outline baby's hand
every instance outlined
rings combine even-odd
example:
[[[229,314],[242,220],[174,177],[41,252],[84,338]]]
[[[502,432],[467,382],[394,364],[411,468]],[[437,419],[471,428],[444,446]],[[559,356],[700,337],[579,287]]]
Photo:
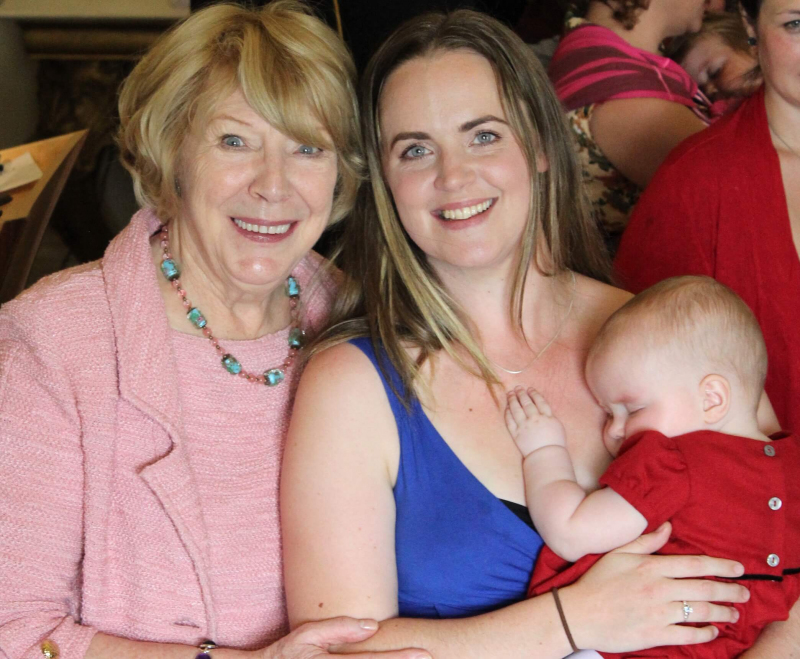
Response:
[[[527,391],[519,385],[512,391],[508,391],[508,404],[505,414],[506,425],[511,435],[522,454],[526,457],[535,450],[550,445],[566,447],[565,434],[564,428],[560,421],[552,415],[552,411],[549,405],[542,395],[530,387]]]

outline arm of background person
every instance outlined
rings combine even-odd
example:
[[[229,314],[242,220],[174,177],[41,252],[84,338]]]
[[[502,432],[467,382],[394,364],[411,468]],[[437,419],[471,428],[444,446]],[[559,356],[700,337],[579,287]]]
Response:
[[[597,145],[609,161],[627,178],[645,189],[655,173],[672,149],[689,136],[704,129],[706,125],[688,108],[678,103],[652,98],[637,98],[607,101],[594,107],[590,121],[592,135]]]
[[[284,533],[286,592],[291,625],[323,617],[343,615],[384,619],[379,632],[370,640],[347,651],[423,647],[438,659],[483,659],[488,656],[557,658],[569,654],[569,647],[550,593],[480,616],[450,620],[398,619],[397,575],[394,546],[395,509],[392,488],[399,458],[396,425],[379,376],[366,356],[354,346],[344,344],[317,355],[306,368],[297,395],[286,450],[281,487],[281,514]],[[747,591],[736,584],[679,578],[716,574],[737,575],[735,562],[699,557],[652,557],[619,552],[604,557],[585,577],[562,591],[572,631],[586,646],[612,651],[710,639],[714,628],[692,628],[673,625],[682,619],[679,601],[739,601]],[[643,540],[644,551],[656,551],[670,535],[668,528]],[[731,619],[733,609],[709,604],[709,619]]]

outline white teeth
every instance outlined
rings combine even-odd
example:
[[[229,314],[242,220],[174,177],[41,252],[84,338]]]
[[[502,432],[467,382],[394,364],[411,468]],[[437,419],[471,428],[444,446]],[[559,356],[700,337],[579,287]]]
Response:
[[[441,217],[450,220],[465,220],[485,211],[495,202],[491,199],[479,204],[453,210],[445,210],[440,212]]]
[[[262,234],[283,234],[287,232],[291,226],[290,224],[272,225],[262,225],[247,223],[235,217],[234,221],[237,226],[250,232]]]

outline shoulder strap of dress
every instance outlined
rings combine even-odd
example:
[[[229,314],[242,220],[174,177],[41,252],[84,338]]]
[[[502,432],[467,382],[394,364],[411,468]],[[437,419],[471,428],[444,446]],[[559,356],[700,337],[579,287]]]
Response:
[[[377,353],[372,342],[369,337],[360,337],[349,341],[350,343],[361,350],[372,362],[381,379],[394,415],[399,425],[401,419],[406,419],[418,403],[414,400],[410,401],[411,407],[407,407],[402,398],[406,392],[400,376],[384,349],[380,347]]]

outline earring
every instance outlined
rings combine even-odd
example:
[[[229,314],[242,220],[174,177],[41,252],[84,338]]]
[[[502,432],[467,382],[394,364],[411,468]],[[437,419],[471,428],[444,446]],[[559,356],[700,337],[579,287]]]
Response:
[[[752,47],[757,45],[757,39],[754,37],[748,37],[747,41],[748,45]]]

